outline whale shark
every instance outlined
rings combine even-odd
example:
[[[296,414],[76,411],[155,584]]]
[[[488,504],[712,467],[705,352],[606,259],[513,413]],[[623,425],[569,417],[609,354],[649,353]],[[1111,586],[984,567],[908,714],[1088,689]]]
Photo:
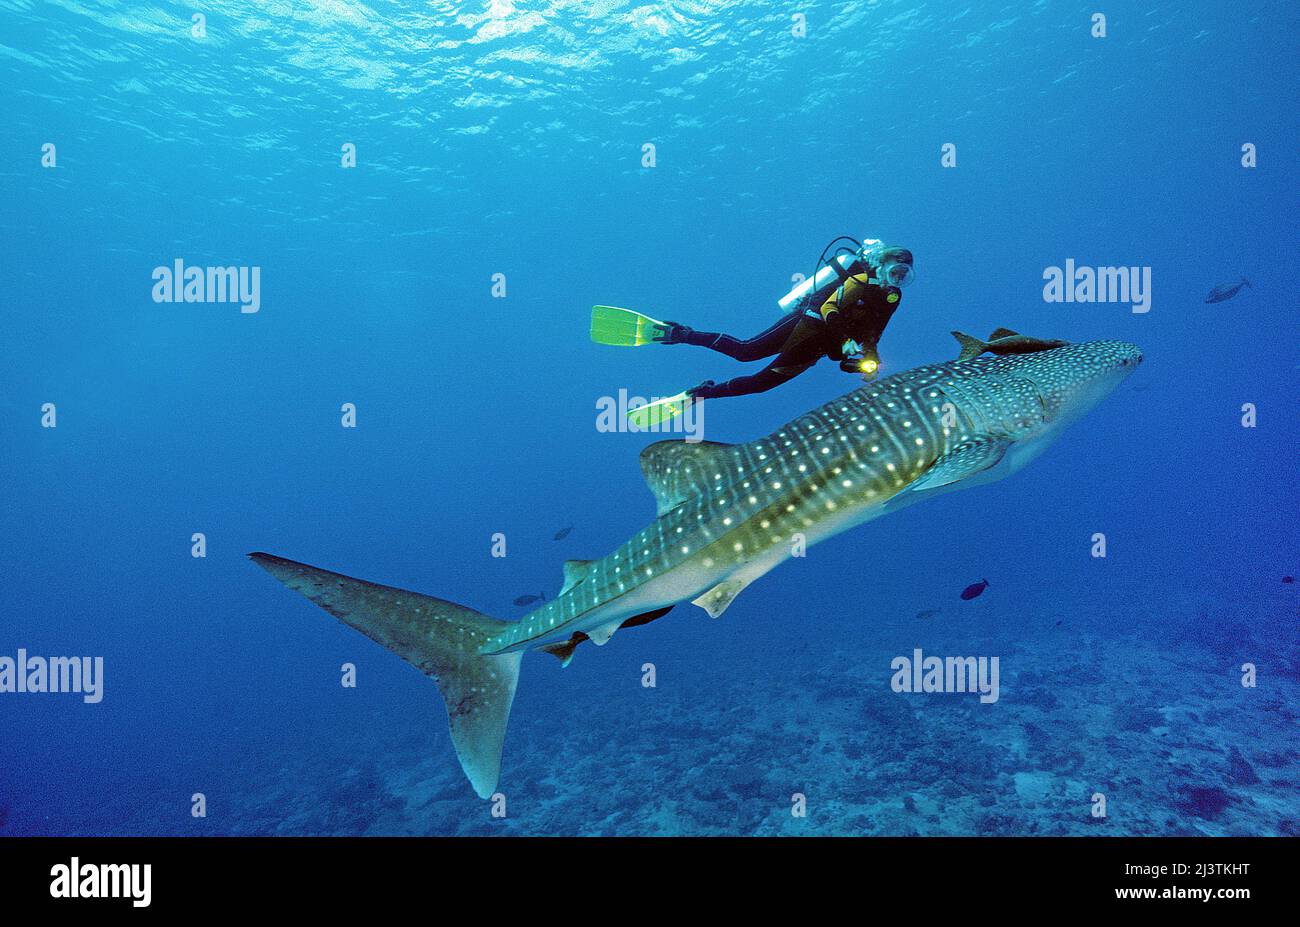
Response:
[[[803,415],[762,438],[739,444],[670,440],[653,443],[640,452],[641,469],[658,505],[656,519],[600,560],[565,562],[563,591],[516,621],[500,620],[453,602],[362,580],[262,552],[249,554],[252,560],[284,584],[435,679],[445,702],[452,742],[464,772],[477,796],[490,798],[497,789],[506,728],[524,651],[539,650],[568,663],[581,643],[606,644],[616,631],[659,619],[680,603],[690,601],[717,619],[749,584],[808,546],[925,499],[1006,478],[1033,460],[1067,427],[1113,391],[1143,360],[1139,347],[1121,341],[1093,341],[1028,353],[979,357],[918,367],[872,382]]]

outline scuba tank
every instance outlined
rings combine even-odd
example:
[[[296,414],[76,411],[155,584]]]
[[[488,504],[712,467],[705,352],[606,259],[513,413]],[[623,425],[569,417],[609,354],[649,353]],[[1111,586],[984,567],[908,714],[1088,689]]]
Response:
[[[818,262],[817,268],[813,275],[795,286],[777,302],[784,314],[819,307],[848,277],[867,271],[866,255],[881,243],[877,240],[870,239],[860,242],[847,236],[842,236],[827,246]],[[851,241],[859,247],[853,251],[844,248],[826,261],[825,254],[834,243],[841,240]]]

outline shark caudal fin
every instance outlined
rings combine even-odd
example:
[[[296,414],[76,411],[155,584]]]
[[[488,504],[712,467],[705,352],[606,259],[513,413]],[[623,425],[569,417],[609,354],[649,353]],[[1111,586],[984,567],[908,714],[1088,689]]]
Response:
[[[388,649],[434,679],[445,701],[452,742],[464,771],[479,798],[489,798],[497,787],[505,731],[516,687],[522,652],[488,656],[479,654],[479,647],[509,624],[451,602],[392,587],[375,584],[260,552],[248,556],[273,576],[343,622]]]

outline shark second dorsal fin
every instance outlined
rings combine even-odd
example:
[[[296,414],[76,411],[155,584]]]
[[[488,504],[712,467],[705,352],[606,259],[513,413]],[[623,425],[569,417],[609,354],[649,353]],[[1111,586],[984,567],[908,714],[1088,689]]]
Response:
[[[1000,327],[996,329],[989,335],[987,340],[990,341],[1006,337],[1013,337],[1018,336],[1019,333],[1007,328]]]
[[[691,495],[716,484],[717,478],[725,477],[730,469],[729,453],[733,445],[715,442],[692,442],[669,440],[648,445],[641,453],[640,462],[644,477],[658,504],[658,515],[670,511]]]
[[[564,584],[560,593],[562,595],[584,580],[590,565],[594,561],[573,559],[565,561],[563,565]]]

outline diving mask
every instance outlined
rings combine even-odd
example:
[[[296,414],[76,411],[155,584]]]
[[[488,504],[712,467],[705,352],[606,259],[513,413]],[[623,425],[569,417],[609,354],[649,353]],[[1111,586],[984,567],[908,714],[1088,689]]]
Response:
[[[888,246],[881,242],[875,242],[870,248],[864,249],[863,257],[872,268],[881,285],[893,286],[902,289],[909,285],[915,278],[912,255],[908,249]]]
[[[881,282],[902,289],[911,284],[915,278],[915,272],[913,267],[910,263],[896,262],[887,262],[879,266],[878,272]]]

